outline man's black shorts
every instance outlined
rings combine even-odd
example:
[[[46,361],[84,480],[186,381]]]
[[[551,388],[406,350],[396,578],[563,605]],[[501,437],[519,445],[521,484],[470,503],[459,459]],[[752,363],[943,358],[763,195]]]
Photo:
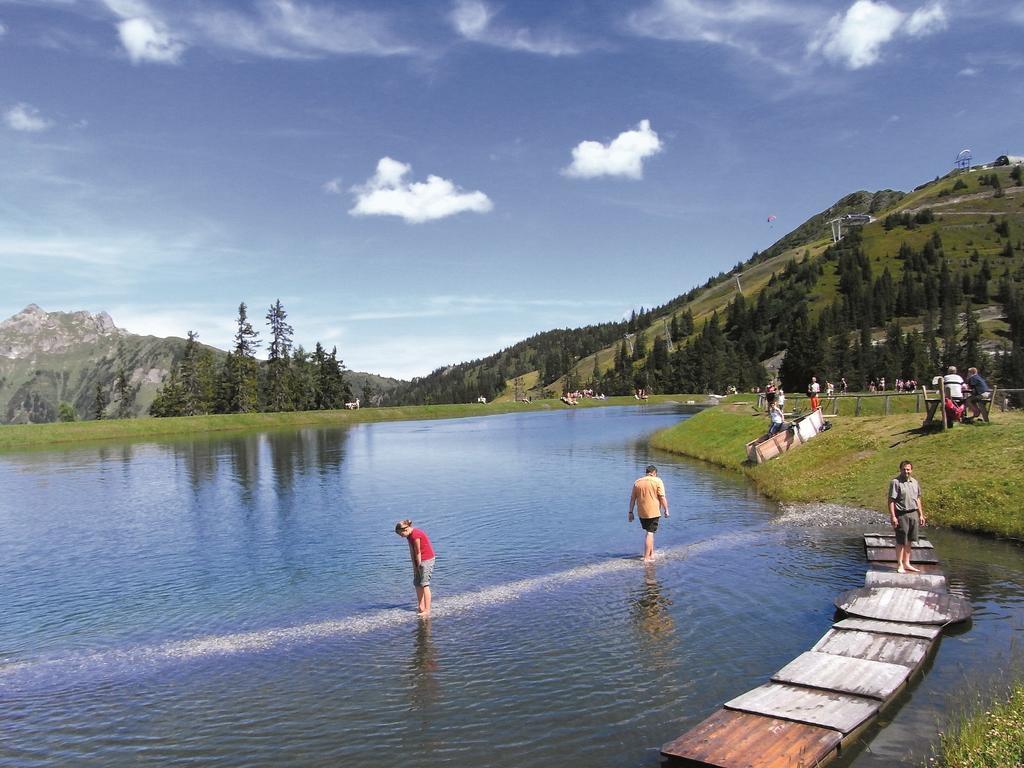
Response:
[[[645,531],[652,534],[656,532],[659,525],[660,517],[655,517],[653,518],[640,518],[640,522],[643,529]]]

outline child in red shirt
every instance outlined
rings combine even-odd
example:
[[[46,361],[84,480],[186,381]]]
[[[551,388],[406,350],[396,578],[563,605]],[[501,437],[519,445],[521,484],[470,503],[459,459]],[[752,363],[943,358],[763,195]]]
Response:
[[[418,615],[423,616],[428,616],[430,612],[431,602],[430,582],[435,561],[435,554],[430,541],[426,534],[421,530],[414,528],[411,520],[407,519],[396,523],[395,532],[407,540],[409,547],[413,570],[413,582],[417,592],[418,602]]]

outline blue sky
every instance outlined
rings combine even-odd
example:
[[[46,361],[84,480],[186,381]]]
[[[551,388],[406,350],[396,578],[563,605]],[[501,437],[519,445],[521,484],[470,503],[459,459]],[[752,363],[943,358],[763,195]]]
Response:
[[[493,352],[539,331],[618,319],[635,307],[659,305],[746,258],[847,193],[861,189],[909,189],[947,171],[963,147],[981,162],[1024,151],[1024,2],[742,0],[358,2],[277,0],[0,0],[0,316],[7,317],[33,302],[48,310],[104,310],[131,332],[181,336],[193,328],[206,343],[228,347],[239,301],[260,321],[274,299],[282,299],[299,343],[337,345],[347,367],[406,378]]]

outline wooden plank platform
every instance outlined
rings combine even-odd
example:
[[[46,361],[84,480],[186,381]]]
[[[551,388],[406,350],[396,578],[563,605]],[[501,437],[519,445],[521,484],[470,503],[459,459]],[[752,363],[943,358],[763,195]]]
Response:
[[[882,547],[895,547],[895,534],[880,535],[864,534],[865,546],[869,548]],[[934,549],[934,545],[928,540],[920,536],[918,541],[912,543],[912,549]]]
[[[871,562],[891,562],[895,563],[897,559],[895,546],[890,547],[867,547],[867,559]],[[934,564],[939,562],[938,558],[933,550],[925,549],[919,549],[911,551],[911,563],[915,564],[922,563]]]
[[[869,570],[865,576],[865,587],[900,587],[941,592],[947,592],[947,584],[945,576],[940,574],[914,573],[899,573],[894,570]]]
[[[931,646],[931,640],[875,632],[833,628],[828,631],[811,650],[823,653],[902,665],[911,670],[916,669],[926,656]]]
[[[833,628],[841,629],[867,631],[876,633],[919,638],[931,640],[937,637],[941,632],[941,627],[932,625],[909,624],[900,622],[855,618],[847,618],[833,624]]]
[[[773,676],[771,681],[851,694],[882,700],[891,696],[908,678],[911,669],[906,666],[885,662],[814,651],[809,651],[800,655]]]
[[[866,587],[847,591],[836,598],[835,605],[846,614],[865,618],[924,624],[944,624],[961,621],[970,617],[972,610],[970,603],[962,597],[925,590],[883,587]]]
[[[813,768],[832,758],[838,749],[843,737],[841,733],[832,729],[732,710],[721,709],[683,735],[662,747],[661,754],[666,757],[685,760],[692,764],[717,768],[789,768],[797,766]]]
[[[778,683],[767,683],[724,703],[726,708],[790,720],[837,730],[845,734],[852,732],[868,719],[876,714],[881,704],[874,699],[831,691],[813,689]]]
[[[809,652],[803,653],[773,676],[773,680],[727,702],[720,710],[662,749],[663,756],[710,768],[819,768],[832,760],[849,743],[857,737],[923,664],[945,625],[971,617],[971,603],[963,597],[950,595],[933,546],[924,538],[914,546],[912,561],[921,573],[898,574],[895,569],[895,540],[894,533],[871,533],[864,536],[866,554],[872,565],[865,576],[865,587],[844,592],[834,603],[849,616],[835,623]]]

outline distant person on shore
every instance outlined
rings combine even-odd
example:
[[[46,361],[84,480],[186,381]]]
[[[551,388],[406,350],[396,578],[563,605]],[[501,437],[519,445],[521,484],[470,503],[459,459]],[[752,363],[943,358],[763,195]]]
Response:
[[[810,411],[818,410],[820,403],[819,404],[820,385],[813,375],[811,381],[808,387],[808,395],[810,399]]]
[[[978,403],[983,400],[990,400],[992,389],[987,382],[980,374],[976,367],[971,367],[967,370],[969,375],[966,384],[969,388],[969,394],[967,401],[971,408],[973,418],[977,418],[982,415],[982,411]]]
[[[841,377],[840,384],[842,394],[846,394],[848,390],[848,385],[847,381],[845,377]]]
[[[662,511],[667,519],[670,515],[663,482],[657,475],[657,468],[653,465],[648,465],[644,476],[634,482],[631,494],[628,512],[628,521],[633,523],[635,507],[645,534],[643,561],[650,562],[654,555],[654,535],[658,528]]]
[[[407,519],[399,522],[395,525],[395,532],[407,540],[413,571],[413,583],[416,589],[418,601],[417,613],[423,617],[429,616],[431,605],[431,594],[430,583],[435,561],[435,554],[430,541],[426,534],[421,530],[414,528],[411,520]]]
[[[888,505],[890,516],[890,522],[894,529],[896,541],[897,573],[918,572],[919,569],[911,565],[912,544],[918,541],[919,528],[925,525],[926,519],[921,499],[919,482],[912,476],[913,467],[912,462],[905,460],[899,464],[900,474],[891,481],[888,496]]]
[[[769,420],[770,424],[769,426],[768,435],[773,435],[780,431],[784,428],[784,414],[782,409],[778,404],[775,393],[769,393],[767,396]]]

